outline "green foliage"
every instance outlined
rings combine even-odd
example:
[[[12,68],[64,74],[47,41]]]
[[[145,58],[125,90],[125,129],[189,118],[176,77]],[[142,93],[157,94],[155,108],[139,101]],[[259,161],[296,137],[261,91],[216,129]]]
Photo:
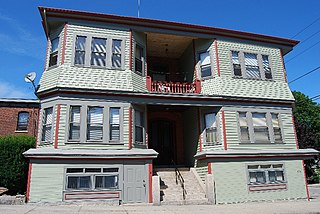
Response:
[[[6,194],[14,195],[17,194],[24,194],[26,190],[26,186],[28,174],[28,163],[22,154],[24,152],[31,148],[35,148],[35,138],[33,137],[19,135],[21,136],[8,136],[0,137],[0,187],[5,187],[10,190]]]

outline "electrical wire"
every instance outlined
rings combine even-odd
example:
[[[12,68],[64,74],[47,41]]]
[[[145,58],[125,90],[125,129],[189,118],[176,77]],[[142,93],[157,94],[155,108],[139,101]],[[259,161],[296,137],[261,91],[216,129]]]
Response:
[[[297,57],[301,55],[312,48],[320,43],[320,41],[317,42],[311,46],[307,48],[298,54],[286,61],[285,63],[287,63],[291,61]]]
[[[307,29],[314,24],[319,20],[320,20],[320,17],[319,17],[310,24],[301,30],[293,36],[290,38],[292,39],[299,35]]]
[[[301,41],[298,45],[300,45],[307,41],[314,36],[320,32],[320,30],[318,31],[307,38]]]
[[[310,70],[312,71],[307,72],[304,74],[289,82],[289,84],[294,82],[304,77],[305,76],[306,76],[315,71],[319,69],[320,69],[320,66],[317,67],[317,68]]]
[[[315,100],[320,99],[320,95],[316,95],[316,96],[310,98],[311,100]]]

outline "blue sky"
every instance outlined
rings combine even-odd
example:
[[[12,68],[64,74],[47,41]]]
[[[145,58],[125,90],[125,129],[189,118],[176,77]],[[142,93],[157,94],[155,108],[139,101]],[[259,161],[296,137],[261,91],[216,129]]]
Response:
[[[0,83],[0,98],[34,98],[32,86],[24,82],[24,75],[33,70],[37,73],[37,83],[43,71],[46,46],[46,39],[42,28],[40,16],[37,7],[44,6],[80,10],[130,16],[137,16],[137,0],[41,0],[21,0],[3,1],[0,8]],[[290,38],[320,17],[320,1],[303,1],[293,0],[289,1],[271,0],[257,0],[251,1],[227,0],[223,1],[201,0],[194,1],[190,0],[141,0],[140,17],[189,23],[238,30],[269,35]],[[290,53],[286,55],[285,59],[287,72],[289,81],[315,68],[320,66],[320,19],[303,32],[294,38],[303,42]],[[320,88],[319,84],[320,74],[320,69],[311,74],[291,84],[290,89],[300,91],[311,97],[315,96],[320,94]],[[306,51],[304,51],[318,42],[318,44]],[[312,34],[316,34],[307,40]]]

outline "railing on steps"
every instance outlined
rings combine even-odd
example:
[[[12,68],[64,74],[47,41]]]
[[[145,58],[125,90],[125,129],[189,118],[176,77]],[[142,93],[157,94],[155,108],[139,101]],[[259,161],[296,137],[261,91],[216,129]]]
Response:
[[[183,200],[187,199],[186,198],[187,192],[184,185],[184,179],[181,174],[174,161],[172,159],[172,163],[175,169],[176,184],[178,185],[179,181],[180,183],[182,188]]]

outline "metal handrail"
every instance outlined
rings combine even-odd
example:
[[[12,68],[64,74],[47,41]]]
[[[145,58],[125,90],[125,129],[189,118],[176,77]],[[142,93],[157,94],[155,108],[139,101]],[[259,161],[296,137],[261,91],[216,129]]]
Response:
[[[182,191],[183,196],[183,200],[187,199],[186,198],[187,192],[184,185],[184,179],[181,174],[174,161],[172,159],[172,163],[175,169],[176,183],[178,186],[178,181],[180,181],[183,192]]]

